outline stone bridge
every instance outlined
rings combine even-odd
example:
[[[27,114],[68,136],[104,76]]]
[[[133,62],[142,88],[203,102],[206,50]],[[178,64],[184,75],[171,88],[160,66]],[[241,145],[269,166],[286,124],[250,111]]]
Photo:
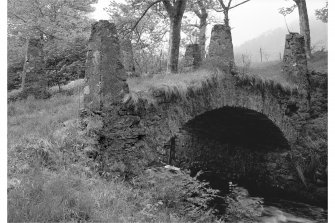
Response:
[[[287,34],[283,70],[283,74],[291,85],[285,87],[273,81],[265,81],[258,78],[231,72],[231,63],[224,66],[207,66],[198,68],[199,57],[193,50],[187,49],[193,54],[185,56],[190,63],[189,76],[194,72],[203,72],[207,73],[202,80],[193,83],[179,91],[177,86],[155,87],[137,92],[129,83],[120,58],[120,48],[115,26],[104,20],[93,25],[87,58],[86,71],[87,85],[84,91],[84,101],[85,109],[81,112],[82,124],[92,141],[87,150],[95,154],[96,159],[100,160],[100,170],[102,174],[113,172],[122,172],[128,175],[136,174],[148,166],[170,164],[191,169],[197,171],[201,169],[230,168],[221,164],[229,154],[235,154],[235,161],[242,162],[233,151],[229,150],[229,145],[234,145],[234,149],[242,151],[239,156],[245,157],[246,151],[266,153],[265,164],[258,167],[272,173],[270,181],[282,189],[290,186],[290,179],[294,181],[296,176],[288,172],[290,168],[287,152],[292,150],[298,142],[309,114],[311,98],[308,87],[307,63],[303,45],[303,37],[297,34]],[[222,40],[226,39],[224,34],[215,34],[215,39],[211,39],[211,48],[219,52],[213,55],[220,59],[219,47],[224,48],[225,44]],[[252,159],[262,160],[259,155],[254,155]],[[216,25],[213,30],[220,30]],[[239,150],[243,147],[248,150]],[[276,175],[276,171],[281,173]]]

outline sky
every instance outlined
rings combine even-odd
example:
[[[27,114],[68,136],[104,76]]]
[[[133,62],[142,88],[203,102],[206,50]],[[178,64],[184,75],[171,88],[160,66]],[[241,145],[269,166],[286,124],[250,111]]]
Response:
[[[284,17],[278,13],[278,9],[285,6],[289,6],[293,5],[293,0],[251,0],[251,1],[235,8],[230,11],[230,22],[232,29],[233,42],[234,46],[238,46],[246,41],[254,38],[267,31],[275,29],[279,27],[284,27],[285,25]],[[93,6],[97,9],[92,15],[93,18],[97,20],[109,18],[107,14],[103,9],[109,5],[110,0],[98,0],[99,2]],[[317,9],[324,7],[326,0],[306,0],[309,17],[315,17],[314,13],[316,8]],[[286,17],[288,23],[298,19],[298,11],[297,9],[291,14]],[[223,13],[216,13],[218,20],[223,20]],[[235,0],[232,2],[243,2],[240,0]],[[208,28],[208,33],[210,33],[211,25]],[[295,31],[299,32],[299,30],[290,30]]]

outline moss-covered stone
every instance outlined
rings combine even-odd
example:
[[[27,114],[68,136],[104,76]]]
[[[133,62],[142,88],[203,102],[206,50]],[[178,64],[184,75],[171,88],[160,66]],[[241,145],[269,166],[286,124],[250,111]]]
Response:
[[[120,47],[115,25],[104,20],[100,20],[92,25],[92,30],[88,45],[88,50],[86,66],[86,80],[87,84],[84,90],[84,100],[85,108],[92,110],[101,110],[103,106],[106,106],[111,104],[120,102],[125,94],[129,91],[126,81],[126,74],[121,59]]]
[[[20,98],[25,98],[31,95],[37,98],[46,98],[50,96],[47,90],[47,80],[44,69],[43,45],[42,40],[32,38],[28,40],[25,61],[23,71],[22,82],[21,87],[22,85],[22,91],[20,94]]]

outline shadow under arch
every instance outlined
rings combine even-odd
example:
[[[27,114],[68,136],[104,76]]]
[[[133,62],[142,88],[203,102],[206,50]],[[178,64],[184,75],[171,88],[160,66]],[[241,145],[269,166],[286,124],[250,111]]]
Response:
[[[289,149],[289,143],[280,129],[265,115],[256,111],[245,108],[235,107],[222,107],[222,108],[203,113],[188,122],[183,126],[182,130],[195,134],[201,135],[215,139],[222,142],[233,143],[237,145],[246,146],[251,149],[256,149],[260,150],[264,149],[271,150],[278,150]]]
[[[202,178],[210,182],[212,187],[224,191],[228,191],[228,182],[232,181],[248,188],[263,190],[265,187],[269,188],[278,183],[271,180],[276,173],[278,166],[276,162],[280,162],[283,157],[281,155],[290,149],[289,143],[280,129],[265,115],[256,111],[244,108],[236,107],[223,107],[218,109],[206,112],[187,122],[172,139],[174,147],[171,156],[171,164],[182,168],[191,170],[191,175],[195,175],[199,171],[203,172]]]

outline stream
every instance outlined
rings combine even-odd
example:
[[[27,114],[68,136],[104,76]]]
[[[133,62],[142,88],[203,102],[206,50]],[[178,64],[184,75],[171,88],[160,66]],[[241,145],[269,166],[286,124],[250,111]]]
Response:
[[[224,197],[228,196],[232,199],[228,203],[219,198],[214,199],[211,206],[216,208],[218,211],[218,217],[224,216],[230,203],[232,203],[232,209],[237,209],[246,210],[245,213],[258,213],[259,219],[252,221],[247,216],[241,220],[233,219],[225,219],[225,223],[248,223],[252,222],[269,223],[327,223],[328,211],[326,208],[301,202],[296,200],[292,196],[292,200],[288,197],[283,198],[280,194],[266,192],[263,190],[256,190],[251,186],[249,189],[248,183],[236,184],[222,180],[215,174],[203,174],[201,179],[209,182],[212,188],[219,190],[218,197]],[[237,213],[233,212],[231,214],[232,216],[242,214],[237,211]]]
[[[311,205],[304,203],[293,201],[283,199],[274,197],[262,197],[250,196],[248,190],[242,187],[236,186],[238,187],[233,188],[229,196],[232,196],[234,200],[238,201],[241,204],[246,207],[258,209],[261,215],[256,221],[250,221],[250,219],[245,220],[233,221],[228,221],[226,222],[242,223],[246,222],[275,223],[327,223],[328,211],[323,208]],[[260,203],[260,205],[255,205],[256,203]]]
[[[315,206],[303,203],[276,198],[265,198],[263,206],[264,208],[261,219],[263,223],[278,223],[285,222],[294,223],[298,222],[307,223],[322,223],[327,222],[328,211],[320,207]]]

